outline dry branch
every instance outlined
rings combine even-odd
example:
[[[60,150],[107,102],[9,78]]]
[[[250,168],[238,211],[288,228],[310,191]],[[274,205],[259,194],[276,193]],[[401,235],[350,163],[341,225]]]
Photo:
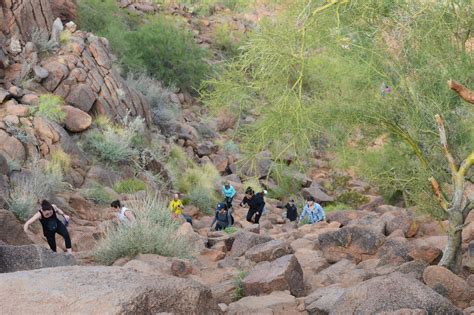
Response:
[[[473,104],[474,104],[474,92],[458,82],[453,80],[449,80],[448,83],[449,88],[455,91],[462,98],[467,102]]]

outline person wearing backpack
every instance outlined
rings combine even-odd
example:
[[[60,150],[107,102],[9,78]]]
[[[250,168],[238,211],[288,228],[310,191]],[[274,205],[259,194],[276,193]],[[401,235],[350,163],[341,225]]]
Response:
[[[68,221],[69,223],[70,217],[64,213],[64,211],[60,209],[55,205],[46,200],[41,200],[41,207],[24,225],[24,230],[26,234],[30,225],[36,221],[39,220],[42,226],[44,236],[45,236],[50,247],[53,252],[56,252],[57,249],[55,237],[56,233],[60,235],[64,238],[65,242],[66,249],[68,253],[72,254],[72,246],[70,237],[67,229],[65,225],[58,218],[56,214],[58,213],[64,217],[67,223]]]
[[[111,207],[118,211],[117,217],[121,223],[128,224],[135,221],[137,219],[136,218],[133,212],[124,206],[122,206],[121,202],[118,200],[116,200],[111,203]]]
[[[230,210],[232,207],[232,203],[233,199],[235,196],[236,192],[234,187],[228,182],[227,181],[223,187],[222,186],[222,191],[224,195],[226,204],[228,209]]]
[[[224,203],[218,203],[216,207],[214,220],[213,221],[210,227],[212,231],[212,229],[215,223],[215,231],[222,230],[233,225],[234,221],[234,219],[226,204]]]
[[[288,203],[285,205],[286,211],[286,218],[290,221],[292,222],[297,220],[298,217],[297,208],[295,204],[293,199],[290,199]]]
[[[241,207],[247,205],[249,208],[246,218],[247,221],[253,223],[258,224],[264,208],[265,204],[262,192],[256,194],[251,187],[248,187],[245,192],[245,196],[240,204]],[[254,215],[256,217],[253,219]]]

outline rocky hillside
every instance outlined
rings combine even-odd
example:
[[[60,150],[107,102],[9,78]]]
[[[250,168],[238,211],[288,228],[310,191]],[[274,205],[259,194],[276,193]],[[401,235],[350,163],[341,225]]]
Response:
[[[258,164],[251,168],[237,163],[241,154],[225,147],[237,122],[231,115],[210,118],[197,99],[183,89],[167,90],[156,80],[154,88],[162,92],[162,98],[180,112],[176,119],[164,124],[153,110],[148,98],[121,76],[107,39],[81,30],[74,22],[77,16],[75,2],[64,0],[5,0],[0,5],[0,190],[0,246],[0,298],[4,314],[67,313],[116,314],[120,313],[233,314],[474,314],[474,212],[469,215],[462,235],[463,269],[459,276],[438,265],[447,242],[448,223],[420,215],[411,209],[385,204],[377,189],[350,174],[332,169],[330,154],[316,151],[306,173],[291,172],[293,190],[301,197],[313,196],[327,208],[327,222],[299,225],[284,218],[283,199],[266,198],[267,211],[256,226],[245,220],[247,209],[238,206],[247,185],[258,185],[275,192],[280,188],[269,176],[273,161],[270,152],[261,152]],[[218,178],[209,184],[214,194],[225,179],[239,191],[234,201],[235,229],[216,232],[209,229],[213,217],[190,201],[183,211],[193,218],[193,226],[187,223],[177,226],[176,237],[184,240],[192,248],[193,256],[181,258],[142,253],[113,260],[112,266],[102,265],[92,256],[98,241],[109,234],[115,214],[107,205],[112,199],[122,199],[128,207],[146,199],[144,189],[126,186],[130,179],[142,183],[148,192],[160,191],[165,198],[178,189],[179,181],[164,158],[182,153],[181,162],[174,166],[185,179],[187,169],[200,170],[211,164]],[[162,7],[147,1],[118,1],[123,10],[151,15],[159,12],[184,19],[200,45],[215,50],[210,64],[220,63],[222,50],[216,49],[216,32],[221,24],[231,25],[231,29],[244,34],[263,16],[272,14],[266,6],[260,6],[252,14],[236,13],[218,5],[209,17],[196,16],[187,6]],[[75,256],[50,252],[38,223],[26,234],[21,223],[39,198],[46,196],[71,216],[70,231]],[[104,150],[108,141],[121,146],[117,151]],[[255,118],[250,114],[242,119],[251,124]],[[62,239],[58,238],[58,246],[63,247]],[[250,177],[260,180],[251,184]]]

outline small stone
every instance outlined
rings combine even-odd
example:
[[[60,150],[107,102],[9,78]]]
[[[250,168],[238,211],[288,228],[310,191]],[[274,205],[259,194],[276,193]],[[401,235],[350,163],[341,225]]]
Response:
[[[69,22],[65,24],[65,28],[72,33],[73,33],[77,30],[77,26],[73,21],[69,21]]]
[[[22,104],[33,105],[38,105],[39,101],[39,99],[38,95],[34,94],[26,94],[21,98],[21,102]]]

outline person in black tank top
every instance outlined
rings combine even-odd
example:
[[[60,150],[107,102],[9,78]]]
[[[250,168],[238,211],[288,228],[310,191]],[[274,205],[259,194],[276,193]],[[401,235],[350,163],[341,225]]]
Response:
[[[29,225],[30,225],[37,220],[39,220],[42,226],[44,236],[45,236],[51,249],[55,252],[57,248],[56,243],[55,237],[56,233],[60,235],[64,238],[66,248],[69,253],[72,253],[72,247],[70,237],[66,227],[57,217],[56,212],[64,216],[67,222],[71,219],[60,209],[46,200],[41,201],[41,209],[26,222],[24,226],[24,231],[27,232]]]

